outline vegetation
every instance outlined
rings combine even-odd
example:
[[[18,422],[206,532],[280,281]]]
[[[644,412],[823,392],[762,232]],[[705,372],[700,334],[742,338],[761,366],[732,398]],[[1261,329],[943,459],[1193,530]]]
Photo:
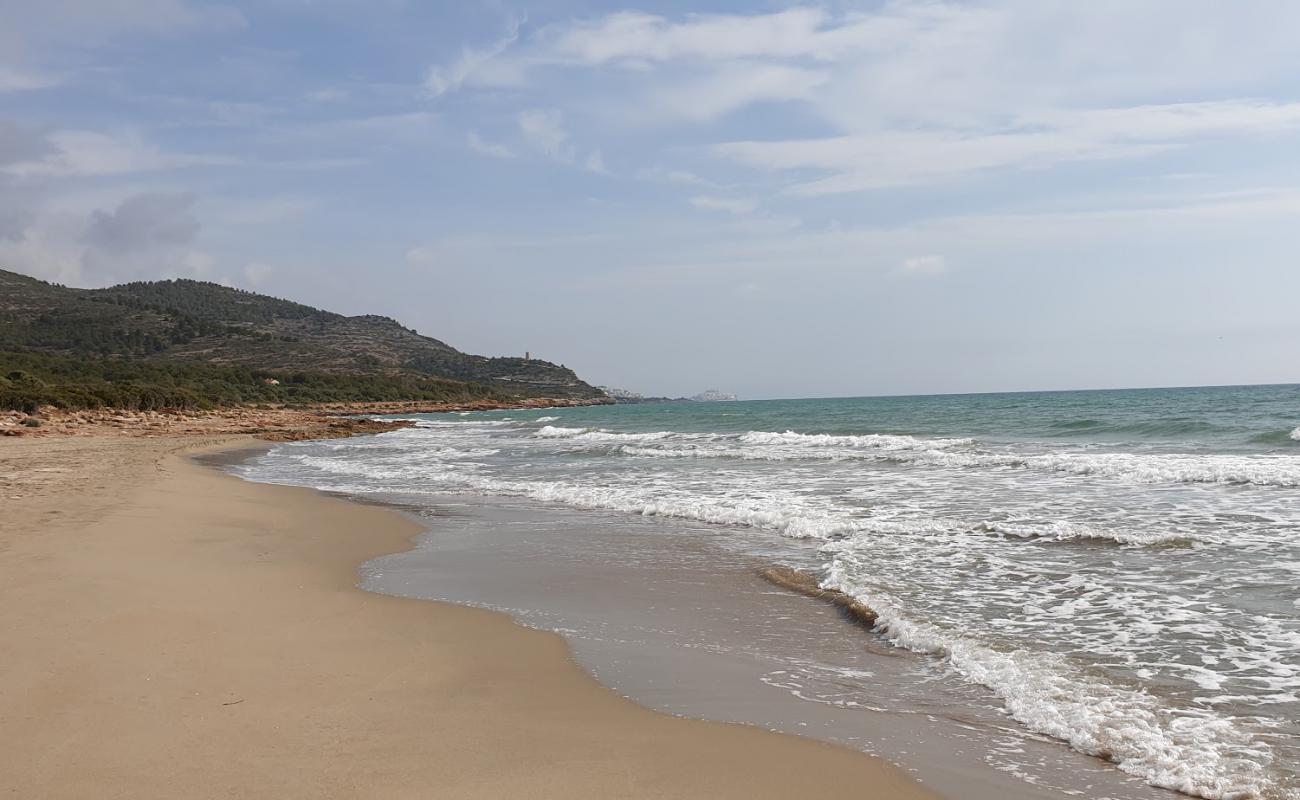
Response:
[[[34,412],[44,404],[67,409],[119,408],[132,410],[195,409],[254,404],[301,405],[326,402],[395,401],[465,402],[480,399],[504,399],[503,395],[485,386],[422,376],[346,375],[304,372],[276,373],[233,367],[196,364],[176,364],[114,359],[82,359],[35,352],[0,351],[0,409]]]
[[[350,317],[267,296],[210,283],[188,280],[138,282],[97,290],[68,288],[0,269],[0,351],[49,354],[92,365],[84,375],[97,375],[119,389],[124,382],[190,389],[205,403],[262,402],[265,392],[210,385],[200,391],[191,384],[198,379],[183,368],[196,365],[225,369],[225,376],[310,376],[310,390],[337,400],[428,399],[422,393],[459,382],[481,384],[479,391],[514,397],[603,397],[601,393],[561,365],[534,359],[485,357],[463,353],[443,342],[424,336],[386,317],[369,315]],[[119,396],[102,387],[96,390],[103,404],[182,402],[185,396]],[[102,369],[143,370],[133,377],[103,377]],[[213,379],[217,384],[246,387],[244,378]],[[306,392],[308,386],[279,378],[283,384]],[[9,378],[8,394],[19,391]],[[247,399],[230,401],[222,399],[234,395]],[[37,391],[25,382],[23,392]]]

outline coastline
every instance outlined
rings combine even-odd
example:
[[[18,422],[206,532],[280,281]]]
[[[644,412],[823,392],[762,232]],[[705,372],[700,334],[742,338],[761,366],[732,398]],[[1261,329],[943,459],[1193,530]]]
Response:
[[[174,436],[255,435],[267,441],[286,441],[336,438],[384,432],[410,426],[410,421],[370,419],[369,415],[444,413],[498,410],[550,409],[613,404],[610,399],[523,398],[509,401],[479,400],[463,403],[433,403],[418,401],[324,403],[301,406],[237,406],[203,410],[128,411],[110,408],[69,410],[46,406],[34,414],[11,410],[0,410],[0,437],[103,436],[132,436],[147,437]]]
[[[250,483],[193,463],[179,451],[262,446],[250,437],[46,437],[5,441],[0,447],[0,487],[7,509],[0,523],[0,600],[8,612],[0,621],[0,735],[13,744],[0,755],[0,771],[17,794],[52,797],[111,796],[493,797],[513,793],[537,797],[786,797],[801,793],[916,798],[933,796],[892,765],[847,749],[749,727],[682,719],[647,710],[601,686],[577,665],[560,636],[521,627],[497,612],[368,593],[358,588],[357,566],[373,557],[408,550],[422,526],[390,510],[349,502],[310,490]]]

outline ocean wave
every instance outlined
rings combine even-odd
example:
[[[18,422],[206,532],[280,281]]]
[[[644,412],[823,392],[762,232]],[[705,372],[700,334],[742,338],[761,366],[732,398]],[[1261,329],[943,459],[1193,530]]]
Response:
[[[1163,439],[1186,436],[1190,434],[1219,432],[1226,430],[1222,426],[1200,419],[1184,417],[1123,422],[1108,422],[1089,418],[1074,420],[1067,420],[1051,423],[1048,427],[1057,437],[1090,436],[1112,436],[1130,434],[1140,438],[1150,438]]]
[[[592,429],[586,428],[573,428],[558,426],[547,425],[534,433],[534,436],[541,438],[570,438],[590,431]]]
[[[555,416],[542,416],[533,421],[540,423],[546,423],[556,421],[560,419],[559,417]]]
[[[771,445],[815,447],[868,448],[889,451],[946,449],[974,444],[974,438],[942,438],[930,439],[903,435],[881,434],[853,435],[803,434],[788,430],[783,433],[752,431],[740,436],[739,441],[744,444],[757,445]]]
[[[1075,475],[1108,477],[1146,484],[1171,483],[1204,483],[1234,485],[1251,485],[1290,488],[1300,486],[1300,460],[1293,456],[1258,455],[1254,456],[1175,454],[1146,455],[1114,453],[1085,455],[1067,454],[1051,454],[1025,457],[1026,465]]]
[[[717,434],[676,434],[666,431],[641,434],[624,434],[549,426],[536,434],[545,438],[569,438],[581,441],[629,443],[618,452],[630,456],[672,458],[730,458],[746,460],[790,461],[810,459],[833,460],[859,459],[958,469],[1032,469],[1085,477],[1111,478],[1137,484],[1217,484],[1291,488],[1300,486],[1300,459],[1290,455],[1162,454],[1051,452],[1030,454],[974,448],[974,438],[926,438],[884,434],[856,436],[762,432],[752,431],[738,436]],[[660,446],[642,447],[640,443],[658,442]]]
[[[821,448],[815,449],[768,447],[736,447],[695,445],[650,447],[625,445],[618,449],[623,455],[656,458],[713,458],[758,461],[796,461],[819,460],[828,461],[858,459],[880,460],[880,454],[847,449],[833,449]]]
[[[400,418],[386,417],[380,417],[377,419],[394,419],[414,422],[416,428],[434,429],[438,428],[469,429],[479,426],[508,426],[512,424],[509,420],[491,420],[479,419],[467,421],[433,420],[417,417],[404,417]],[[472,412],[461,412],[462,416]]]
[[[1084,477],[1091,476],[1116,479],[1136,484],[1213,484],[1292,488],[1300,486],[1300,459],[1289,455],[1230,455],[1095,453],[1049,453],[1025,455],[1007,452],[953,452],[941,450],[920,450],[915,452],[903,451],[887,453],[886,461],[956,468],[1029,468]]]
[[[1072,431],[1080,431],[1103,427],[1107,424],[1100,420],[1089,418],[1072,420],[1063,420],[1051,423],[1049,427],[1053,429]]]
[[[581,428],[572,428],[548,425],[535,432],[534,437],[546,439],[565,439],[586,442],[641,442],[656,441],[679,435],[669,431],[638,433],[622,433],[607,431],[603,429]]]
[[[942,657],[963,678],[989,688],[1000,697],[1011,716],[1033,730],[1068,743],[1077,750],[1112,761],[1121,769],[1156,786],[1216,800],[1266,797],[1270,782],[1266,769],[1273,759],[1271,748],[1240,729],[1233,720],[1203,710],[1168,708],[1146,691],[1115,685],[1078,669],[1061,656],[1024,650],[1000,651],[968,635],[952,633],[932,624],[911,620],[887,594],[871,590],[852,579],[853,568],[840,558],[833,559],[820,587],[849,595],[876,614],[875,630],[896,645],[915,652]]]
[[[668,517],[710,523],[770,530],[795,539],[831,539],[864,530],[862,521],[842,515],[797,508],[775,499],[766,502],[752,499],[738,499],[653,495],[611,487],[587,486],[551,481],[509,481],[466,474],[457,476],[463,485],[472,490],[564,504],[576,508],[609,510],[648,516]]]
[[[1298,426],[1289,433],[1289,438],[1296,441],[1300,441],[1300,426]]]
[[[1203,542],[1201,538],[1175,531],[1151,531],[1119,530],[1063,521],[1055,521],[1044,524],[1001,522],[982,522],[976,529],[983,532],[1028,539],[1048,539],[1054,541],[1094,541],[1129,546],[1191,546]]]
[[[928,439],[903,435],[879,434],[857,435],[805,434],[788,431],[782,433],[758,431],[751,431],[743,434],[674,434],[663,432],[647,435],[619,435],[621,440],[634,437],[641,442],[660,442],[659,446],[649,447],[626,445],[619,450],[623,455],[668,458],[718,458],[772,461],[826,460],[892,460],[892,454],[911,454],[937,452],[972,445],[973,439],[940,438]]]

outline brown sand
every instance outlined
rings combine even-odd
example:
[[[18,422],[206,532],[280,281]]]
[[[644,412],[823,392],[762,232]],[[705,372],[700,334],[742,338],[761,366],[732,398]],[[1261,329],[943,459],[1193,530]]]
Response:
[[[361,797],[389,798],[618,797],[776,798],[917,798],[930,796],[894,767],[849,750],[738,726],[684,720],[650,712],[602,688],[573,663],[559,636],[522,628],[493,612],[370,594],[354,588],[357,564],[373,556],[406,548],[418,526],[398,514],[297,489],[251,484],[207,470],[169,453],[201,443],[197,438],[58,437],[0,439],[0,792],[22,798]]]

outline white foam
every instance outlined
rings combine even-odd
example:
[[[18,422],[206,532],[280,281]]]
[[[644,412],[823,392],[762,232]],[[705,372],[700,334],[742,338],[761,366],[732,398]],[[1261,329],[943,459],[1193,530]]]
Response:
[[[1027,465],[1083,476],[1094,475],[1147,484],[1168,483],[1209,483],[1282,487],[1300,487],[1300,458],[1288,455],[1255,455],[1251,456],[1175,454],[1143,455],[1112,453],[1108,454],[1051,454],[1025,458]]]
[[[1253,740],[1230,719],[1202,710],[1166,708],[1148,692],[1114,685],[1080,671],[1060,656],[1021,649],[1000,652],[968,636],[948,632],[934,625],[911,620],[887,594],[872,591],[854,581],[848,560],[834,559],[821,586],[851,594],[879,614],[876,629],[894,644],[919,653],[941,656],[966,679],[990,688],[1002,698],[1009,713],[1026,727],[1069,743],[1074,749],[1111,760],[1123,770],[1155,785],[1198,797],[1226,800],[1263,797],[1270,784],[1265,768],[1274,758],[1267,744]]]
[[[1290,432],[1289,438],[1293,440],[1300,441],[1300,425]]]
[[[745,444],[764,445],[794,445],[812,447],[862,447],[889,451],[908,450],[930,450],[964,446],[973,444],[975,440],[967,438],[929,439],[903,435],[878,434],[858,435],[803,434],[787,430],[782,433],[752,431],[741,436],[740,441]]]
[[[584,428],[569,428],[558,426],[547,425],[537,431],[534,435],[539,438],[570,438],[586,432],[590,429]]]
[[[543,416],[536,419],[535,422],[544,423],[556,421],[560,419],[559,417],[555,416]]]
[[[714,498],[640,491],[626,488],[578,485],[555,481],[511,481],[461,474],[462,481],[470,488],[494,494],[521,496],[543,501],[556,502],[577,508],[610,510],[649,516],[670,517],[719,524],[765,529],[796,539],[827,539],[865,529],[863,522],[831,513],[818,513],[778,500]]]
[[[537,431],[534,435],[539,438],[560,439],[567,439],[586,442],[646,442],[666,439],[675,435],[672,431],[665,431],[641,433],[624,433],[612,432],[601,429],[579,428],[570,428],[547,425]]]
[[[1130,546],[1142,546],[1197,543],[1203,539],[1175,530],[1145,531],[1104,528],[1065,521],[1054,521],[1046,524],[1032,524],[1008,522],[985,522],[979,527],[988,532],[1024,538],[1045,538],[1057,541],[1084,540],[1107,541]]]

